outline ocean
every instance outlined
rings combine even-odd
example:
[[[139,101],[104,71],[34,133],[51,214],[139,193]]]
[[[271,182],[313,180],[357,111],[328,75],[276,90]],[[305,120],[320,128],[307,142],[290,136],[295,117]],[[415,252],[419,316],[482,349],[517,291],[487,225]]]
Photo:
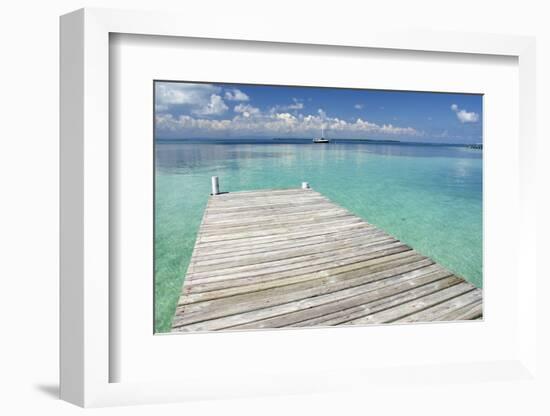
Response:
[[[336,140],[328,144],[312,144],[311,140],[269,139],[245,139],[157,140],[155,144],[155,332],[168,331],[195,242],[196,235],[210,191],[210,178],[215,175],[219,177],[221,191],[233,191],[299,187],[304,180],[314,189],[350,211],[384,230],[477,286],[482,288],[482,151],[461,146]]]

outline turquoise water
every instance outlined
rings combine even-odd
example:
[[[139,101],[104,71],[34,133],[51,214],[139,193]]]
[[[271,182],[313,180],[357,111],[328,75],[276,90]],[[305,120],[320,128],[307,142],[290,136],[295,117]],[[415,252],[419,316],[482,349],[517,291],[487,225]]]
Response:
[[[214,174],[219,177],[221,191],[299,187],[302,181],[310,182],[311,187],[369,222],[374,224],[478,286],[482,287],[482,159],[480,151],[462,147],[419,145],[335,142],[328,145],[314,145],[309,141],[297,142],[265,140],[222,141],[204,140],[198,142],[156,143],[155,224],[155,327],[158,332],[168,331],[194,244],[196,235],[210,191],[210,179]]]

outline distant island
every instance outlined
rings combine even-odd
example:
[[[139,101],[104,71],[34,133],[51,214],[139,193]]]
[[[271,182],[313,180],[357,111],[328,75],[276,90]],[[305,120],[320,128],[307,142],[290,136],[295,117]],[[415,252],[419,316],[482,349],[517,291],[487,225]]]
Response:
[[[361,142],[382,143],[398,143],[402,142],[400,140],[382,139],[353,139],[343,138],[337,139],[339,138],[330,139],[333,141],[352,141]],[[311,139],[305,138],[273,138],[273,140],[309,140]]]
[[[264,137],[242,136],[240,137],[226,137],[216,138],[212,137],[208,138],[194,137],[169,138],[161,137],[155,137],[156,143],[178,143],[182,142],[193,143],[226,143],[230,142],[239,143],[267,144],[275,142],[296,143],[304,144],[305,143],[311,143],[311,138],[294,137],[290,138],[276,137]],[[350,138],[333,138],[330,142],[339,143],[356,143],[390,145],[423,146],[446,147],[462,147],[479,150],[483,149],[483,143],[454,143],[422,142],[391,139],[372,139],[360,138],[356,139]]]

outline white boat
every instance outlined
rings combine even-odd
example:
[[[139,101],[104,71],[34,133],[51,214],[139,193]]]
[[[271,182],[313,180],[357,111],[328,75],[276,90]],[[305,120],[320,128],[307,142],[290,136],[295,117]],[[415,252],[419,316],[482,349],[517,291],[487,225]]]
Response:
[[[313,143],[320,144],[330,143],[329,139],[325,138],[324,137],[324,127],[322,127],[322,133],[320,138],[315,138],[313,139]]]

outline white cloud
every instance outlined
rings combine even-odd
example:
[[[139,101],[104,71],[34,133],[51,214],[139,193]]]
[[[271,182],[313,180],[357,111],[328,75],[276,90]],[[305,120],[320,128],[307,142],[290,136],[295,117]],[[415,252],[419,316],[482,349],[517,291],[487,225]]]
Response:
[[[479,120],[479,116],[477,113],[473,112],[468,112],[462,109],[457,114],[458,119],[463,123],[469,123],[476,122]]]
[[[424,134],[411,127],[404,127],[387,124],[380,125],[360,118],[350,121],[328,116],[323,109],[318,109],[317,114],[298,114],[285,111],[277,112],[272,111],[264,112],[255,107],[244,104],[240,104],[234,107],[236,115],[231,119],[216,120],[214,119],[196,118],[187,115],[177,116],[170,114],[158,114],[156,120],[158,130],[203,137],[212,136],[217,134],[236,135],[285,135],[297,137],[311,137],[318,134],[322,126],[326,129],[328,137],[345,137],[394,136],[420,136]]]
[[[456,104],[452,104],[451,106],[451,110],[455,113],[458,119],[461,123],[473,123],[478,121],[479,120],[479,116],[477,113],[473,112],[469,112],[464,109],[459,109],[459,108]]]
[[[212,93],[219,93],[220,88],[210,84],[173,83],[156,83],[156,104],[165,106],[180,105],[185,105],[198,106],[207,104]]]
[[[304,108],[303,100],[298,99],[296,98],[292,98],[293,104],[289,104],[291,105],[287,106],[287,109],[292,110],[300,110]]]
[[[271,108],[271,112],[273,113],[283,111],[293,111],[302,110],[304,107],[302,100],[296,98],[292,98],[293,103],[292,104],[284,105],[278,105]]]
[[[249,117],[260,113],[260,110],[257,108],[247,104],[238,104],[238,105],[234,107],[234,112],[239,113],[240,113],[245,117]]]
[[[354,107],[355,109],[360,110],[364,108],[363,104],[355,104]]]
[[[238,89],[234,88],[236,89],[227,90],[225,93],[224,97],[226,100],[233,101],[249,101],[249,99],[248,95]]]
[[[297,137],[309,137],[319,134],[322,125],[325,128],[329,137],[365,137],[381,135],[386,136],[417,136],[423,134],[411,127],[403,127],[390,124],[378,124],[359,118],[355,120],[345,120],[330,116],[320,107],[315,114],[303,114],[299,111],[304,109],[303,99],[293,98],[291,104],[276,106],[264,112],[258,108],[243,102],[250,100],[246,94],[237,89],[226,90],[211,84],[201,84],[158,82],[156,86],[156,126],[159,132],[170,132],[174,135],[192,135],[198,137],[204,137],[218,135],[285,135]],[[224,99],[230,101],[242,101],[233,107],[233,117],[220,118],[229,108]]]
[[[157,111],[163,112],[167,112],[176,107],[186,107],[192,114],[204,116],[210,116],[223,114],[228,108],[220,95],[221,88],[210,84],[174,83],[156,83],[156,99],[155,106]]]
[[[287,109],[292,110],[299,110],[304,108],[304,107],[303,103],[299,102],[295,102],[294,104],[291,104],[287,106]]]
[[[178,117],[175,117],[171,114],[161,114],[156,116],[157,127],[158,126],[168,131],[177,132],[184,130],[197,130],[205,129],[219,131],[227,130],[230,126],[231,120],[225,120],[197,119],[187,115],[182,115]]]
[[[224,112],[228,110],[228,107],[220,96],[216,94],[212,94],[210,97],[210,101],[206,104],[192,111],[193,114],[205,116],[210,116],[223,114]]]

